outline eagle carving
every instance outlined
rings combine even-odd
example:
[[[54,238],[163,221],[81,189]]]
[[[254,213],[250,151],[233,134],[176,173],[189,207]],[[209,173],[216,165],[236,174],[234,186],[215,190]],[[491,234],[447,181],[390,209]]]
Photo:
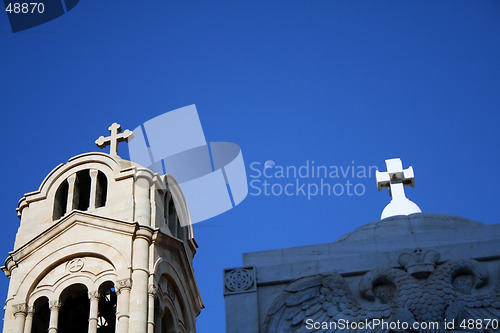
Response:
[[[355,297],[343,276],[336,272],[300,278],[290,283],[275,300],[268,311],[264,326],[264,333],[341,332],[420,332],[424,333],[455,332],[500,332],[498,325],[500,318],[500,283],[498,277],[494,283],[490,283],[488,271],[476,260],[458,260],[436,265],[439,255],[436,251],[417,252],[400,255],[399,261],[403,268],[383,268],[370,271],[363,276],[359,285],[360,297]],[[408,322],[408,328],[380,326],[361,329],[343,326],[342,328],[328,323],[351,322],[383,321],[387,323]],[[423,328],[421,323],[439,322],[438,326]],[[469,323],[468,320],[474,320],[474,325],[466,327],[459,325]]]

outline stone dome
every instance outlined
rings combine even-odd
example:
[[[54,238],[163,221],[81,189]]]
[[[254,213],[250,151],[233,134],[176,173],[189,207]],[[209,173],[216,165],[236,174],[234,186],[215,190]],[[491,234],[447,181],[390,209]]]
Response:
[[[340,237],[336,242],[345,242],[369,240],[386,238],[390,237],[396,241],[401,240],[402,237],[406,237],[418,234],[433,233],[455,231],[472,228],[477,228],[485,225],[476,221],[452,215],[431,213],[415,213],[415,214],[395,216],[366,224]]]

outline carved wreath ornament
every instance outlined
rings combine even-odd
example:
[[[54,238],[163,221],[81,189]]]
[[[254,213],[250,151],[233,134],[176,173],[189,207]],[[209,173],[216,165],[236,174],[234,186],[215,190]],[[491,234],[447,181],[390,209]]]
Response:
[[[333,332],[360,332],[355,329],[324,328],[320,326],[313,328],[307,322],[327,323],[343,321],[364,322],[376,319],[388,322],[404,322],[410,324],[410,329],[395,329],[378,327],[363,331],[370,332],[414,332],[437,333],[465,331],[470,332],[500,332],[498,325],[489,329],[465,328],[456,327],[461,323],[478,320],[495,319],[497,324],[500,317],[500,283],[497,278],[495,285],[488,283],[488,273],[479,262],[472,260],[463,260],[444,263],[431,270],[438,258],[433,252],[425,256],[403,256],[403,269],[388,268],[376,269],[365,274],[360,281],[359,288],[360,298],[354,296],[344,277],[338,273],[322,274],[301,278],[290,283],[271,305],[264,324],[264,333]],[[413,329],[411,324],[424,322],[437,322],[439,329]],[[454,330],[445,330],[445,322],[454,322]]]

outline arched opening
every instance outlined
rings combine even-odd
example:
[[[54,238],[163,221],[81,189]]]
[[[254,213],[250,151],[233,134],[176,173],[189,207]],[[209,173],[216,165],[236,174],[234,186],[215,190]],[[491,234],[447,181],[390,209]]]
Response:
[[[113,282],[107,281],[100,286],[99,291],[98,315],[97,328],[97,333],[115,333],[116,317],[117,297]]]
[[[79,284],[75,284],[68,287],[61,293],[60,300],[62,305],[60,309],[58,321],[58,333],[84,333],[88,332],[90,302],[86,286]]]
[[[60,218],[66,214],[68,195],[69,186],[67,180],[65,180],[59,187],[56,192],[55,196],[53,214],[53,220],[56,220]]]
[[[170,192],[166,192],[164,196],[164,203],[163,207],[164,219],[165,223],[169,224],[168,223],[169,211],[169,206],[170,202],[172,199],[171,194]]]
[[[75,186],[74,190],[73,203],[73,208],[84,211],[88,209],[90,202],[91,180],[90,173],[88,169],[86,170],[82,170],[76,173]]]
[[[47,297],[39,297],[34,303],[33,307],[34,311],[31,332],[34,333],[44,333],[48,332],[50,316],[49,302]]]
[[[177,215],[175,206],[174,201],[170,193],[167,193],[166,198],[166,215],[167,217],[166,222],[169,229],[173,236],[177,237]]]
[[[107,197],[107,179],[103,172],[99,171],[97,177],[96,190],[96,194],[95,207],[97,208],[105,206]]]
[[[160,332],[163,333],[170,333],[175,332],[175,325],[174,318],[172,314],[168,308],[165,308],[161,320],[161,328]]]
[[[155,333],[174,332],[190,332],[191,324],[189,320],[188,312],[186,310],[186,304],[182,297],[177,284],[168,274],[165,273],[160,276],[159,285],[160,292],[159,300],[164,303],[165,308],[160,308],[160,311],[155,318],[155,322],[158,322],[161,327],[157,332],[155,329]],[[175,331],[169,331],[175,328]]]
[[[174,237],[184,240],[186,240],[187,235],[187,231],[185,227],[181,227],[179,219],[177,213],[174,201],[170,193],[171,192],[167,192],[165,199],[165,203],[164,212],[165,220],[170,231]]]
[[[173,227],[171,228],[175,227],[175,223],[177,222],[177,216],[176,209],[173,198],[171,196],[170,199],[168,202],[168,218],[169,226]]]

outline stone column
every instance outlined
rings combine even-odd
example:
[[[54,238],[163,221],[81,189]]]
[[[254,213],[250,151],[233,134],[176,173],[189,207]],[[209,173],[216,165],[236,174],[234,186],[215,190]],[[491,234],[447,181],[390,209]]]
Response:
[[[136,231],[135,238],[133,242],[133,265],[132,280],[133,282],[130,297],[130,332],[147,332],[148,310],[148,302],[149,252],[149,247],[153,233],[151,229],[147,228],[141,228]]]
[[[57,300],[55,301],[50,301],[49,303],[50,313],[49,328],[48,333],[57,333],[58,329],[58,317],[60,308],[62,304]]]
[[[89,292],[90,306],[89,317],[89,321],[88,332],[91,333],[97,333],[98,315],[99,291],[91,291],[93,292]]]
[[[91,181],[90,194],[89,209],[95,209],[96,203],[97,182],[97,180],[98,170],[94,169],[91,169],[90,172]]]
[[[118,280],[115,287],[117,292],[117,314],[116,333],[128,333],[129,321],[129,314],[130,292],[132,284],[132,280],[128,278],[126,279]]]
[[[31,333],[32,329],[32,325],[34,313],[34,307],[28,307],[27,314],[25,322],[24,331],[24,333]]]
[[[21,304],[17,304],[13,305],[13,311],[15,318],[15,320],[14,333],[23,333],[25,323],[25,319],[27,314],[27,305],[24,303],[19,303]]]
[[[155,300],[157,296],[157,289],[155,285],[150,283],[148,291],[148,322],[147,333],[154,333],[155,331],[155,305],[154,307]]]
[[[135,177],[134,200],[135,198],[135,221],[142,225],[151,226],[151,205],[150,198],[151,176],[149,172],[143,171],[138,171]]]
[[[73,209],[74,201],[74,193],[76,177],[76,174],[72,174],[67,178],[68,184],[68,195],[67,204],[66,213],[68,213]]]
[[[4,308],[5,310],[3,324],[3,332],[15,332],[15,320],[14,313],[15,309],[13,305],[16,301],[13,295],[17,292],[15,290],[16,288],[14,283],[9,283],[7,297]],[[20,274],[23,275],[18,268],[17,264],[13,258],[10,255],[5,262],[5,269],[4,271],[11,281],[18,281],[21,279]]]

